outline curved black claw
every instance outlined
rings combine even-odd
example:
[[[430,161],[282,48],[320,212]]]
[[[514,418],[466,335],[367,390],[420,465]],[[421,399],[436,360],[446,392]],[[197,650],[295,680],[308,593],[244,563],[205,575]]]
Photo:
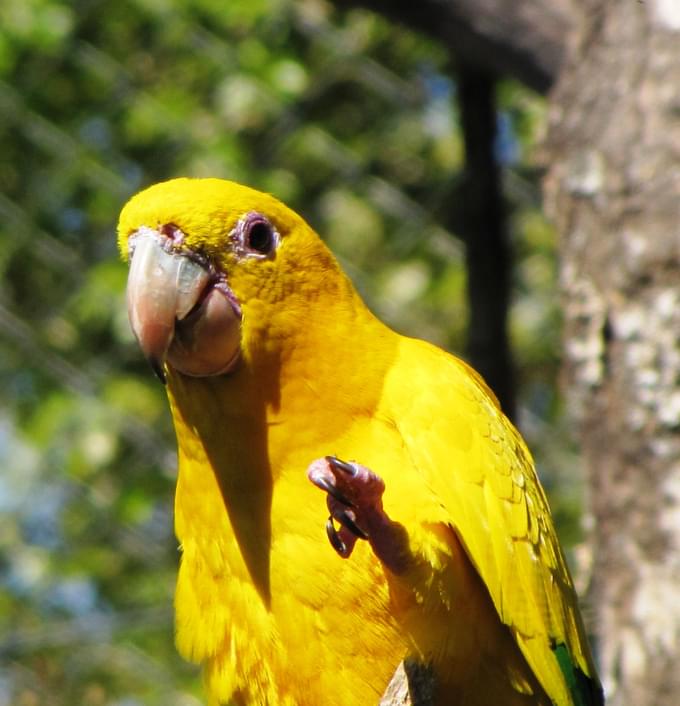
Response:
[[[354,504],[340,491],[336,487],[332,485],[324,478],[318,478],[314,480],[315,485],[322,489],[339,502],[348,507],[354,507]]]
[[[334,456],[325,456],[325,460],[335,468],[344,472],[353,477],[357,474],[357,469],[351,464],[341,460]]]
[[[347,512],[343,510],[342,512],[336,514],[335,517],[341,524],[359,538],[366,540],[369,538],[369,535],[357,525]]]
[[[346,553],[348,549],[340,537],[334,525],[332,516],[329,517],[326,523],[326,532],[329,540],[334,549],[343,557]]]

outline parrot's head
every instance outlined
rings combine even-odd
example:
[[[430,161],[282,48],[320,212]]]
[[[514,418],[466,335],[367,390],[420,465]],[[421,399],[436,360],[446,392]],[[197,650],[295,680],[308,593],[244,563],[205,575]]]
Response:
[[[130,323],[143,351],[161,380],[165,380],[165,364],[189,376],[202,377],[228,373],[255,350],[275,346],[309,324],[310,307],[341,299],[339,295],[352,289],[330,252],[302,218],[273,197],[235,183],[216,179],[180,179],[159,183],[135,195],[122,210],[118,228],[119,248],[130,265],[127,294]]]

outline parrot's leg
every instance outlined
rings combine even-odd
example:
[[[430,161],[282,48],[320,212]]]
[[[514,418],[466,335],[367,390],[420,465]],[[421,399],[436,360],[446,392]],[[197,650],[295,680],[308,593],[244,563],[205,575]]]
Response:
[[[408,540],[404,527],[391,520],[383,509],[382,498],[385,487],[383,480],[375,473],[361,464],[343,461],[333,456],[326,456],[311,463],[307,470],[307,476],[314,485],[327,493],[327,504],[330,514],[326,524],[326,531],[332,546],[341,557],[348,558],[351,554],[358,538],[369,542],[377,558],[393,572],[400,573],[406,569],[409,557]],[[336,520],[341,525],[338,530],[335,526]]]

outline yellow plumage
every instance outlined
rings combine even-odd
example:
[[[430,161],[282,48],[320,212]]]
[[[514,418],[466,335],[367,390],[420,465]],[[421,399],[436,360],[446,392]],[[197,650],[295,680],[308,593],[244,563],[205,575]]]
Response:
[[[129,237],[143,227],[156,230],[171,224],[183,233],[182,251],[198,253],[222,273],[241,305],[240,363],[229,373],[191,378],[167,365],[168,391],[179,446],[179,474],[176,498],[176,531],[183,550],[176,596],[177,645],[184,657],[203,663],[211,702],[258,706],[361,706],[377,703],[399,662],[409,654],[434,665],[441,704],[600,704],[599,688],[571,581],[528,450],[480,378],[461,361],[424,342],[399,336],[376,319],[366,308],[328,250],[301,218],[271,197],[227,181],[178,179],[152,187],[133,198],[122,211],[119,229],[121,251],[127,255]],[[368,542],[360,541],[347,560],[332,550],[322,528],[328,514],[323,496],[304,474],[311,461],[330,455],[359,462],[384,479],[384,512],[406,532],[407,569],[397,573],[378,559]],[[245,214],[263,214],[277,231],[277,247],[266,257],[240,256],[233,239]]]

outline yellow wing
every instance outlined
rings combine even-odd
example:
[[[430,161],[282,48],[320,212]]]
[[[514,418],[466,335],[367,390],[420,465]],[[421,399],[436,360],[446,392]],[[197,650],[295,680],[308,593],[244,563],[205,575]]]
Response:
[[[537,478],[532,458],[521,436],[499,409],[497,401],[477,374],[461,361],[422,341],[402,338],[400,360],[387,379],[385,388],[395,419],[413,462],[440,501],[471,561],[487,587],[502,622],[508,625],[528,664],[551,699],[560,706],[588,706],[603,702],[578,607],[575,590],[554,529],[545,495]],[[409,386],[404,386],[404,371],[408,371]]]

